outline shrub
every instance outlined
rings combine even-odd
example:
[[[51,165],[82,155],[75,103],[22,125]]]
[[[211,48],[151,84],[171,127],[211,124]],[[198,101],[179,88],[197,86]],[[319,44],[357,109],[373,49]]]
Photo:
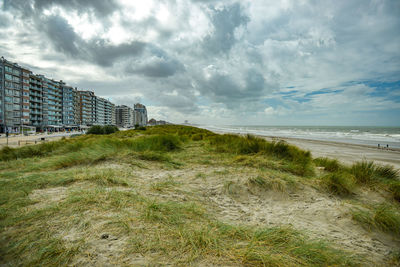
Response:
[[[342,167],[338,161],[339,160],[334,159],[330,159],[326,157],[320,157],[313,160],[316,165],[319,166],[324,167],[325,170],[331,172],[333,172],[337,171],[342,168]]]
[[[95,125],[90,127],[86,134],[98,134],[96,135],[109,134],[114,133],[120,130],[115,126],[107,125],[105,126]]]
[[[86,133],[89,134],[95,134],[99,135],[100,134],[104,134],[104,128],[102,126],[98,125],[93,125],[95,126],[91,126]]]
[[[352,194],[355,188],[355,180],[354,176],[349,173],[345,172],[335,172],[327,175],[323,177],[323,182],[329,191],[337,195],[342,196],[346,196]]]
[[[104,133],[107,134],[111,134],[119,131],[118,127],[110,125],[106,125],[105,127],[104,125]]]

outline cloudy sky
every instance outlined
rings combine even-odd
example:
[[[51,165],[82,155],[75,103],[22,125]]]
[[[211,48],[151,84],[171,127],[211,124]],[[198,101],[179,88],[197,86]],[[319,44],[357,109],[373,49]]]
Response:
[[[118,104],[132,104],[139,101],[148,107],[149,117],[176,122],[188,121],[195,123],[240,125],[400,125],[400,0],[337,0],[333,1],[271,0],[216,1],[210,0],[102,0],[0,0],[0,55],[34,71],[85,90],[94,90],[97,95],[107,98]]]

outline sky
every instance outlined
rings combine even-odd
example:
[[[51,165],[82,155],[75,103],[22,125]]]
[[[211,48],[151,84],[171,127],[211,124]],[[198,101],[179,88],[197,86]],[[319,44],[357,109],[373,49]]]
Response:
[[[101,0],[0,0],[0,55],[39,74],[64,82],[81,90],[93,90],[96,95],[109,99],[114,103],[132,106],[137,102],[145,103],[150,118],[178,123],[187,120],[192,123],[215,125],[335,125],[400,126],[400,0],[339,0],[331,1],[281,0],[243,0],[239,1],[187,0]]]

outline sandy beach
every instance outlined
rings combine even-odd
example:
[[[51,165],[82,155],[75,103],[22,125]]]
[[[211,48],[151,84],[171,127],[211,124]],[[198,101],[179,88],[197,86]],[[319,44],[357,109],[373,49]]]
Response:
[[[357,161],[364,160],[373,161],[379,164],[387,165],[388,164],[393,165],[395,168],[400,169],[400,149],[392,148],[381,148],[363,145],[335,142],[325,141],[283,137],[265,136],[258,136],[271,141],[276,141],[283,140],[300,148],[311,152],[314,158],[319,157],[325,157],[334,158],[345,164],[351,164]],[[224,134],[233,134],[230,132],[214,131],[215,133]]]
[[[305,150],[311,151],[313,157],[328,157],[337,159],[346,164],[350,164],[363,159],[381,164],[389,164],[394,166],[395,168],[400,169],[400,149],[390,149],[359,145],[343,143],[323,141],[288,138],[273,138],[269,137],[269,139],[284,140],[289,143],[297,146]]]

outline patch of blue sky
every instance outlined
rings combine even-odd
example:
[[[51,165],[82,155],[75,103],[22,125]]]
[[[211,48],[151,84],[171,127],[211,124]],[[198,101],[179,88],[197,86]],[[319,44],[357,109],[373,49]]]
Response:
[[[316,95],[327,94],[329,94],[340,93],[344,91],[343,89],[338,89],[334,90],[326,88],[319,90],[308,93],[304,95],[304,97],[308,97]]]
[[[297,90],[293,90],[289,91],[280,91],[279,94],[282,95],[291,95],[299,93],[299,91]]]

